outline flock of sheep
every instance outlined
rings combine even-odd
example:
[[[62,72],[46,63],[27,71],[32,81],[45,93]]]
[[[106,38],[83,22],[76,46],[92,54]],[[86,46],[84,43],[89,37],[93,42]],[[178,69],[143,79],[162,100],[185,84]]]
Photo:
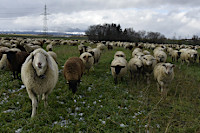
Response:
[[[181,64],[179,67],[186,61],[188,64],[198,62],[199,64],[199,56],[197,50],[200,46],[181,45],[173,44],[167,44],[163,45],[159,44],[138,43],[116,42],[98,42],[95,48],[89,47],[95,44],[94,42],[79,41],[75,40],[61,40],[17,38],[1,38],[0,43],[0,70],[6,69],[11,70],[13,73],[14,78],[19,78],[17,74],[21,72],[21,77],[22,81],[26,87],[29,96],[32,101],[32,113],[31,117],[34,117],[36,114],[36,108],[41,96],[44,101],[44,105],[46,108],[47,104],[48,95],[51,93],[57,82],[59,73],[58,68],[57,57],[56,53],[52,51],[54,45],[68,45],[77,46],[80,53],[80,57],[71,57],[67,59],[64,65],[63,73],[66,80],[69,85],[69,89],[74,93],[77,91],[77,87],[81,80],[82,75],[87,72],[94,67],[94,64],[98,64],[99,61],[104,49],[107,47],[108,50],[112,50],[114,46],[115,47],[123,47],[132,50],[132,57],[128,62],[125,54],[123,51],[117,51],[114,55],[114,57],[110,65],[112,75],[116,85],[129,71],[130,78],[137,81],[144,79],[149,85],[150,81],[150,77],[154,74],[154,77],[157,82],[158,89],[162,95],[167,95],[167,87],[174,78],[174,69],[175,65],[171,63],[166,62],[168,56],[172,57],[172,61],[176,61],[181,60]],[[43,48],[43,44],[47,44],[45,51]],[[90,44],[90,46],[83,45],[85,43]],[[153,54],[149,51],[152,50]]]

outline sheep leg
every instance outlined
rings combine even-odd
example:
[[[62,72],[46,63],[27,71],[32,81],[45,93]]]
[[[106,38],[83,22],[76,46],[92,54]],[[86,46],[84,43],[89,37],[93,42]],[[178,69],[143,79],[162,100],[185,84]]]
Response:
[[[35,93],[31,90],[29,91],[28,92],[29,97],[32,101],[32,113],[31,117],[33,118],[36,114],[36,109],[38,104],[37,101],[37,97]],[[28,88],[27,90],[29,90]]]
[[[189,60],[186,60],[187,64],[188,62],[187,67],[188,67],[190,63]]]
[[[150,84],[150,74],[147,74],[146,76],[147,80],[147,84]]]
[[[132,82],[133,77],[132,76],[132,72],[130,70],[130,76]]]
[[[118,84],[117,77],[114,78],[114,83],[117,84]]]
[[[45,93],[44,95],[43,93],[42,100],[44,100],[44,107],[47,108],[48,104],[47,100],[48,98],[48,93]]]
[[[157,83],[157,89],[160,93],[161,89],[159,83]]]
[[[14,79],[16,79],[15,75],[15,71],[13,71],[13,75]]]

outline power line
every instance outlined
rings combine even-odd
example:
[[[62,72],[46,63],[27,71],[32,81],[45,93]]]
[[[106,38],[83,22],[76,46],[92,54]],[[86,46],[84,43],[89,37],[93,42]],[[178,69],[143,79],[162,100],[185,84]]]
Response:
[[[44,13],[40,15],[44,15],[43,22],[43,31],[44,35],[47,35],[48,29],[47,22],[48,18],[47,20],[47,15],[51,15],[48,13],[47,12],[47,7],[45,3],[44,12]]]

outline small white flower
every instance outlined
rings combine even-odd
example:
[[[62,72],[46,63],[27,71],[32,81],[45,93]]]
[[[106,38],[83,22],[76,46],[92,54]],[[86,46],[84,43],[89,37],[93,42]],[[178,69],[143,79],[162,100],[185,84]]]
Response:
[[[96,101],[94,101],[93,103],[95,106],[96,102]]]
[[[83,116],[83,113],[79,113],[79,116]]]
[[[156,124],[157,128],[160,128],[160,125],[158,124]]]
[[[88,91],[91,91],[93,89],[90,87],[88,87]]]
[[[25,85],[21,85],[21,89],[24,89],[25,87]]]
[[[106,124],[106,121],[102,121],[101,120],[102,124]]]
[[[119,127],[127,127],[127,125],[125,125],[123,123],[119,125],[121,126]]]
[[[22,128],[20,128],[16,130],[15,133],[20,133],[22,130]]]

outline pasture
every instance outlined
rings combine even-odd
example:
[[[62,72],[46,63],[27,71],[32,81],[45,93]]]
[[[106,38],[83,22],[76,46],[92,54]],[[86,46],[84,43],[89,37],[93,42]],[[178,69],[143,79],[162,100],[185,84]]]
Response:
[[[48,102],[49,107],[45,110],[43,101],[40,101],[37,111],[37,115],[32,119],[30,118],[31,114],[32,106],[26,90],[21,80],[11,80],[12,73],[8,71],[0,71],[0,132],[84,132],[166,132],[183,132],[192,133],[200,131],[200,64],[192,64],[188,66],[184,65],[180,70],[178,67],[180,63],[174,63],[178,66],[175,69],[175,78],[169,86],[170,90],[166,99],[162,98],[157,89],[156,83],[152,74],[151,79],[151,84],[147,85],[142,79],[138,84],[134,81],[130,81],[128,73],[124,80],[117,85],[115,85],[110,69],[110,64],[116,51],[120,50],[125,52],[128,61],[131,57],[131,51],[120,47],[114,47],[114,49],[110,51],[106,49],[103,52],[99,64],[94,66],[94,70],[83,75],[81,83],[75,95],[69,90],[62,72],[65,61],[70,57],[75,56],[79,56],[79,52],[77,46],[61,45],[56,45],[53,50],[58,54],[59,78],[57,85],[49,96]],[[167,62],[171,62],[171,58],[168,58]]]

